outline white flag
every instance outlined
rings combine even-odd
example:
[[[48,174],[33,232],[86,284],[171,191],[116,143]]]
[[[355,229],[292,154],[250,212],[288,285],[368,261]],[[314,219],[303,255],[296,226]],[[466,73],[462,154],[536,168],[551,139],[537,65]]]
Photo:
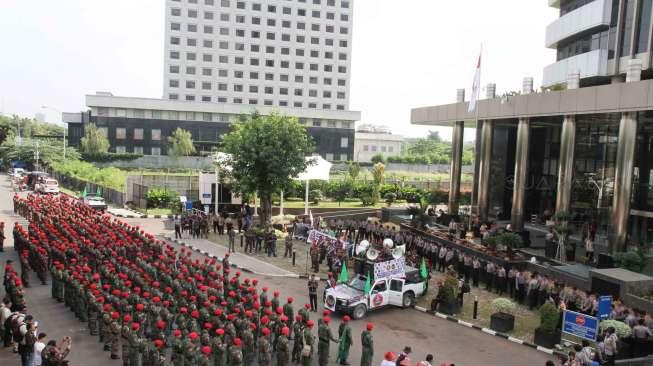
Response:
[[[471,97],[468,108],[468,112],[472,112],[475,110],[477,101],[479,97],[480,87],[481,60],[481,54],[479,54],[478,60],[473,83]]]

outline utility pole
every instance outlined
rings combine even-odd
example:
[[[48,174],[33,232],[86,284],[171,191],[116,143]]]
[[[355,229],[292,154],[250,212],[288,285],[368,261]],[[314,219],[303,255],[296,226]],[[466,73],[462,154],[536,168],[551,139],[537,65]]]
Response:
[[[38,171],[39,167],[39,142],[40,141],[36,140],[35,161],[35,167]]]

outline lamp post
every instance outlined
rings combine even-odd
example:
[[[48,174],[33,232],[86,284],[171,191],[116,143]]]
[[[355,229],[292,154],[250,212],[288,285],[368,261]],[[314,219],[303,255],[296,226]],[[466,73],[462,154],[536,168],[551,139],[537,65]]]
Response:
[[[65,162],[66,158],[66,144],[67,146],[66,137],[67,129],[65,125],[64,127],[63,130],[63,159]],[[56,108],[51,107],[44,105],[40,108],[44,109],[49,110],[60,113],[62,112]]]

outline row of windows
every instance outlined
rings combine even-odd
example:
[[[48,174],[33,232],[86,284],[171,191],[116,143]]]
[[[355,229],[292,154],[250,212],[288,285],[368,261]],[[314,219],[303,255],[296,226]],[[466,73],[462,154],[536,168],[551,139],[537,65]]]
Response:
[[[275,81],[275,74],[271,73],[263,73],[262,76],[259,72],[251,71],[248,74],[250,80],[256,80],[263,79],[267,81]],[[198,71],[195,66],[185,66],[185,74],[190,75],[196,75]],[[241,70],[233,70],[233,78],[242,79],[245,77],[245,72]],[[180,74],[180,65],[170,65],[168,71],[172,74]],[[213,76],[213,68],[201,68],[201,76]],[[228,77],[229,72],[225,69],[218,69],[217,77]],[[290,82],[289,74],[280,74],[278,79],[282,82]],[[295,75],[293,80],[297,83],[304,83],[305,77],[302,75]],[[329,77],[322,78],[322,83],[326,85],[333,85],[333,79]],[[309,76],[308,80],[310,84],[318,84],[318,76]],[[337,79],[337,85],[343,87],[347,85],[346,79]]]
[[[229,41],[219,41],[215,42],[211,39],[202,39],[201,45],[205,48],[214,48],[215,44],[220,49],[230,50]],[[265,49],[265,53],[272,54],[276,53],[277,47],[270,45],[264,45],[262,48],[259,44],[251,43],[248,48],[250,52],[261,52]],[[241,42],[233,42],[233,49],[237,51],[246,51],[246,44]],[[187,38],[185,44],[190,47],[197,47],[201,43],[195,38]],[[170,45],[182,45],[182,38],[175,36],[170,36]],[[290,55],[291,47],[279,47],[278,49],[282,55]],[[334,55],[333,51],[323,51],[324,58],[333,59]],[[294,53],[298,56],[304,56],[305,54],[303,48],[296,48]],[[344,52],[340,52],[337,57],[341,60],[346,60],[348,55]],[[348,43],[347,40],[339,40],[339,46],[345,48],[346,48]],[[319,50],[311,50],[310,53],[311,57],[319,57]],[[296,39],[298,43],[304,43],[305,39],[303,36],[297,36]],[[315,37],[311,39],[311,44],[315,44],[319,45],[319,38]]]
[[[251,66],[256,66],[275,67],[275,64],[282,68],[290,68],[292,62],[288,60],[281,60],[278,63],[271,59],[265,59],[263,64],[259,58],[249,58],[246,63]],[[230,56],[226,55],[219,55],[217,58],[218,63],[226,64],[230,64]],[[197,61],[197,53],[193,52],[185,52],[185,59],[188,61]],[[239,56],[233,56],[233,63],[239,65],[245,65],[245,57]],[[212,54],[202,54],[202,62],[214,62],[214,58]],[[175,60],[180,60],[180,51],[170,51],[170,59]],[[334,65],[330,64],[323,64],[323,72],[334,72]],[[315,63],[309,63],[307,69],[311,71],[319,71],[319,64]],[[347,66],[341,65],[337,65],[337,72],[345,74],[347,73]],[[295,62],[294,69],[303,70],[306,64],[303,62]]]
[[[368,152],[368,151],[375,152],[377,151],[378,147],[375,145],[363,145],[363,151]],[[394,147],[392,146],[380,146],[380,151],[382,152],[386,152],[393,153],[394,151]]]
[[[215,122],[229,122],[229,114],[205,112],[175,111],[111,108],[103,107],[97,107],[96,112],[99,117],[115,117],[177,120]],[[310,125],[314,127],[324,127],[335,128],[339,127],[348,129],[353,127],[351,121],[341,121],[330,119],[326,120],[315,118],[310,120]],[[133,128],[133,140],[142,140],[144,135],[144,128]],[[156,141],[162,140],[161,129],[150,129],[151,140]],[[115,129],[117,139],[125,139],[127,135],[127,129],[119,127]],[[101,134],[108,138],[108,127],[98,127]],[[309,120],[303,117],[298,119],[301,124],[308,124]]]
[[[209,102],[228,103],[228,98],[219,96],[215,98],[208,95],[204,95],[197,99],[196,95],[188,94],[184,95],[184,101],[196,101]],[[314,102],[304,103],[300,101],[295,101],[290,103],[286,100],[280,100],[277,106],[284,107],[290,107],[316,109],[318,108],[318,104]],[[245,99],[239,97],[235,97],[230,101],[234,104],[240,104],[259,105],[259,100],[255,98]],[[180,95],[176,93],[168,93],[168,100],[180,100]],[[266,106],[274,106],[274,100],[264,99],[262,104]],[[321,109],[328,110],[334,109],[330,103],[322,104]],[[345,105],[339,104],[335,106],[335,110],[346,110]]]
[[[261,90],[266,94],[270,95],[275,93],[274,87],[270,86],[266,86],[261,88],[257,85],[249,85],[247,89],[241,84],[233,84],[231,89],[235,92],[243,92],[246,90],[250,93],[257,93]],[[193,80],[185,80],[185,89],[193,89],[200,88],[203,90],[213,90],[213,83],[209,82],[197,82]],[[299,88],[291,89],[285,87],[281,87],[277,90],[280,95],[287,95],[291,92],[296,96],[304,96],[304,89]],[[346,92],[339,92],[333,93],[327,90],[323,90],[321,98],[332,98],[335,94],[337,99],[346,99]],[[180,84],[179,80],[173,79],[169,81],[169,88],[179,88]],[[226,91],[229,89],[227,83],[218,83],[216,89],[220,91]],[[318,90],[312,89],[308,89],[308,96],[314,98],[318,98]]]
[[[239,14],[235,14],[233,19],[229,13],[219,13],[219,21],[225,22],[229,22],[234,19],[236,23],[240,23],[242,24],[246,23],[246,15]],[[211,11],[203,11],[203,19],[206,20],[212,21],[216,19],[216,14]],[[199,18],[198,10],[188,9],[186,14],[188,18]],[[256,16],[250,16],[250,24],[258,25],[262,24],[261,19],[263,18]],[[332,12],[324,12],[326,20],[336,21],[336,15]],[[277,18],[265,18],[267,26],[276,26],[277,22]],[[171,8],[171,16],[182,16],[182,12],[180,8]],[[341,13],[339,19],[341,22],[348,22],[350,18],[349,14],[345,13]],[[319,10],[313,10],[311,13],[312,18],[320,19],[322,14]],[[297,9],[298,16],[306,16],[306,9]],[[290,21],[282,20],[282,27],[290,28]],[[288,25],[283,25],[287,23]]]
[[[291,15],[293,10],[289,7],[279,7],[275,5],[267,5],[266,9],[268,13],[276,13],[279,8],[282,14]],[[250,9],[254,11],[263,11],[264,8],[261,3],[252,3]],[[231,6],[232,1],[228,0],[219,0],[219,6],[227,8]],[[237,9],[246,9],[246,3],[243,1],[236,1],[235,3]],[[340,1],[340,7],[346,9],[350,9],[350,1]],[[203,3],[209,6],[217,5],[218,1],[216,0],[204,0]],[[327,6],[336,7],[336,0],[325,0],[324,2]],[[305,9],[298,9],[297,15],[306,16]],[[322,5],[322,0],[312,0],[313,5]],[[198,4],[198,0],[188,0],[187,4]],[[298,0],[299,3],[306,3],[306,0]],[[181,2],[181,0],[171,0],[174,2]],[[299,12],[299,10],[304,10],[304,12]]]
[[[229,36],[230,34],[229,28],[219,28],[217,33],[222,36]],[[281,41],[286,42],[291,42],[292,36],[286,33],[281,33]],[[266,40],[277,40],[277,34],[273,32],[266,32]],[[300,43],[306,43],[306,36],[302,35],[295,35],[295,42]],[[237,37],[244,38],[246,37],[246,31],[242,29],[236,29],[235,34]],[[261,32],[257,31],[251,31],[251,39],[261,39]],[[211,26],[204,26],[204,34],[214,34],[214,28]],[[313,45],[320,45],[320,37],[310,37],[310,43]],[[330,38],[325,38],[323,43],[327,46],[334,46],[334,40]],[[213,47],[213,43],[212,40],[204,39],[202,45],[205,47]],[[169,39],[171,44],[180,44],[180,38],[173,36]],[[339,47],[347,48],[348,44],[347,40],[339,40]],[[197,46],[198,43],[196,38],[188,38],[191,39],[192,46]],[[236,41],[236,45],[243,44]],[[187,40],[187,45],[191,46],[191,45]]]
[[[322,28],[322,24],[311,23],[311,31],[319,32],[323,29],[327,33],[335,33],[336,26],[327,24]],[[186,24],[186,31],[194,33],[198,32],[198,24],[188,23],[190,24]],[[207,34],[213,34],[216,28],[212,25],[202,25],[203,32]],[[221,35],[230,35],[229,27],[217,27],[217,33]],[[172,22],[170,27],[172,31],[181,31],[181,23],[176,22]],[[340,26],[338,29],[340,34],[345,35],[349,33],[349,28]],[[291,21],[280,21],[281,27],[291,29]],[[296,22],[296,29],[306,30],[306,23],[302,22]],[[267,19],[267,26],[276,26],[276,19]],[[260,19],[253,18],[253,24],[260,25]],[[256,35],[257,39],[260,35],[260,31],[256,30],[251,32]],[[239,33],[237,28],[236,35],[244,36],[244,31]],[[273,37],[274,33],[272,32],[268,32],[268,37]],[[244,22],[237,21],[237,23],[245,23]],[[267,38],[271,40],[275,38]]]
[[[150,155],[154,156],[158,156],[161,155],[161,148],[159,147],[151,147],[150,150]],[[142,146],[133,146],[133,151],[131,151],[135,154],[144,154],[144,150]],[[121,153],[126,153],[127,151],[126,147],[121,145],[117,145],[119,146],[115,146],[115,152],[120,154]]]

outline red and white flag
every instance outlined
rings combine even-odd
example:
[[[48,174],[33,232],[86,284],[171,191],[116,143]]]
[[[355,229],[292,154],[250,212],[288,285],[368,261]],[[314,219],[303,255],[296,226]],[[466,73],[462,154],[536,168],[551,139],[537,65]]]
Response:
[[[476,104],[479,98],[480,88],[481,65],[481,61],[482,51],[479,55],[477,64],[475,72],[473,84],[472,89],[471,98],[468,107],[468,112],[472,112],[476,109]]]

